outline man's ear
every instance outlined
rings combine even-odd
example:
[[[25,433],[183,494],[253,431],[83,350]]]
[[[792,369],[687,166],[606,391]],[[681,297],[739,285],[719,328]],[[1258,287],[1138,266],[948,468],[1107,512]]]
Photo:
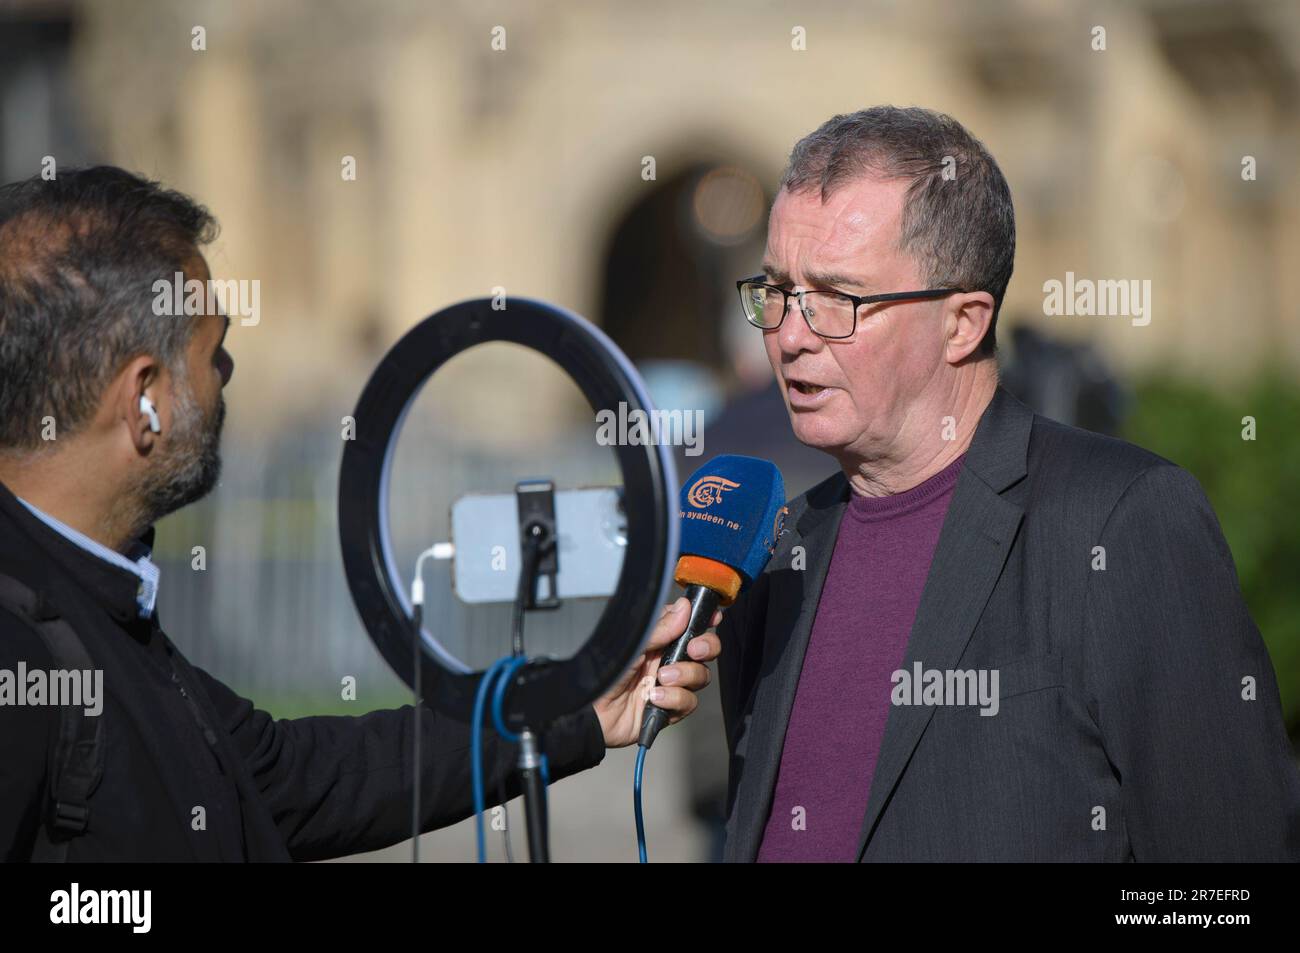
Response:
[[[994,301],[992,295],[986,292],[970,292],[951,296],[947,299],[946,326],[948,335],[945,344],[945,359],[949,364],[956,365],[966,360],[976,352],[992,320],[994,309]]]
[[[167,393],[162,368],[156,358],[142,354],[129,362],[120,374],[113,390],[116,415],[124,423],[138,454],[148,454],[160,434],[153,428],[156,421],[159,430],[165,429],[168,419],[166,404]],[[147,398],[149,402],[142,404],[141,398]],[[148,412],[150,407],[154,410],[152,415]]]

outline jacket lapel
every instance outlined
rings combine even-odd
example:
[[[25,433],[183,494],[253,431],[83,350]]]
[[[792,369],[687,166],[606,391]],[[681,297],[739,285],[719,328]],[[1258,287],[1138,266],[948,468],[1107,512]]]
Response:
[[[756,859],[773,795],[786,732],[809,639],[850,489],[841,472],[808,493],[807,506],[796,522],[789,549],[781,558],[782,568],[771,571],[762,664],[763,687],[756,694],[750,725],[738,753],[747,766],[741,775],[735,803],[735,825],[727,839],[728,860],[751,862]],[[791,553],[801,545],[806,561],[803,570],[790,568]]]
[[[910,671],[918,661],[925,670],[956,668],[1006,561],[1023,516],[1022,508],[999,495],[1024,477],[1033,412],[1000,387],[980,420],[953,493],[909,638],[903,669]],[[934,713],[933,705],[891,706],[859,838],[858,859],[862,856],[887,802]]]

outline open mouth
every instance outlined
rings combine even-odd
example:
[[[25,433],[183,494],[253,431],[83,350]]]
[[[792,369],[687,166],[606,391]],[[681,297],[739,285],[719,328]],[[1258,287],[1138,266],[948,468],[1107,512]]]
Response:
[[[826,389],[823,386],[800,381],[792,380],[788,382],[788,386],[799,393],[809,396],[815,395]]]

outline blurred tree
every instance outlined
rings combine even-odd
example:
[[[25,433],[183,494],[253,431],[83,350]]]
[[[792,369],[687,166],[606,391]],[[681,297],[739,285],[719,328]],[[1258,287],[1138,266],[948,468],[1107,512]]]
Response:
[[[1300,385],[1278,369],[1258,373],[1250,384],[1237,393],[1221,394],[1192,381],[1164,375],[1139,381],[1121,436],[1186,468],[1198,479],[1214,507],[1232,551],[1245,600],[1266,642],[1279,682],[1284,715],[1293,745],[1300,747],[1300,593],[1297,576],[1300,559],[1300,521],[1295,512],[1300,459]],[[1243,439],[1248,417],[1255,421],[1255,439]]]

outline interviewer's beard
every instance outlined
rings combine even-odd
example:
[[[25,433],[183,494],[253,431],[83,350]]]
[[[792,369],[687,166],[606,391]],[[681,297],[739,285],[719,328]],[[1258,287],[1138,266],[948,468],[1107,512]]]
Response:
[[[198,405],[186,383],[178,380],[176,388],[176,407],[172,417],[172,435],[158,446],[163,455],[149,470],[142,482],[136,495],[142,518],[142,529],[169,514],[206,496],[217,485],[221,468],[219,445],[225,414],[224,399],[220,394],[212,411],[205,414]]]

